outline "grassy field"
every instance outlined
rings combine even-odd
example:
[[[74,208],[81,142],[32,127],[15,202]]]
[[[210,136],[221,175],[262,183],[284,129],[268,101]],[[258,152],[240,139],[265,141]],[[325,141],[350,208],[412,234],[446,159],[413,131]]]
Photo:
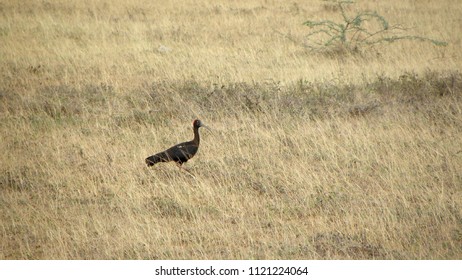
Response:
[[[322,1],[165,1],[22,1],[2,0],[0,8],[0,259],[462,259],[462,95],[461,52],[462,8],[458,0],[396,1],[358,1],[348,11],[375,10],[389,20],[412,28],[407,32],[448,42],[446,48],[412,40],[380,45],[355,52],[310,52],[302,45],[309,29],[301,24],[308,19],[338,19],[338,11]],[[147,168],[143,158],[192,137],[192,121],[197,117],[213,129],[201,131],[201,146],[196,157],[186,164],[194,178],[171,163]]]

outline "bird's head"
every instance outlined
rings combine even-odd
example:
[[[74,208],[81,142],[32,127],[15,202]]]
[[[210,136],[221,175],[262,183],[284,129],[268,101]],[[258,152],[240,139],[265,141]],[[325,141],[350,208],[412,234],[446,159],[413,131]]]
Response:
[[[194,120],[193,124],[194,128],[204,127],[208,129],[211,129],[208,126],[204,125],[202,121],[198,119],[197,119],[195,120]]]

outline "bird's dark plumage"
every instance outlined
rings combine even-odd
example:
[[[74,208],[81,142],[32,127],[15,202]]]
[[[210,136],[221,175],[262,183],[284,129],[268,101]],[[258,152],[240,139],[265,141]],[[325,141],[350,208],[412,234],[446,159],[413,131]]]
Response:
[[[157,163],[162,162],[167,162],[174,161],[181,166],[182,164],[187,162],[190,159],[197,153],[199,146],[200,142],[199,129],[201,127],[206,127],[200,120],[196,119],[193,123],[194,139],[190,141],[181,143],[171,147],[164,151],[151,156],[145,159],[145,161],[148,166],[152,166]]]

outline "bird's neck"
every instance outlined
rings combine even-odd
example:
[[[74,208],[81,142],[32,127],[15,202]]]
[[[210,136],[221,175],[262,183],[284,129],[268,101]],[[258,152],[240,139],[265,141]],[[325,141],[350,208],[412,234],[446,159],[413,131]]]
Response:
[[[200,141],[199,131],[199,127],[194,127],[194,137],[193,142],[197,145],[199,145]]]

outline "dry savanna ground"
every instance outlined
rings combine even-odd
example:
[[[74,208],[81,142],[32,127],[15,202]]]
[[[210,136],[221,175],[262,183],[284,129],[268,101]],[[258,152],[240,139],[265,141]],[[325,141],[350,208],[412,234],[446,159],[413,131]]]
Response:
[[[347,9],[349,13],[373,9],[390,21],[410,28],[405,32],[448,42],[445,47],[414,40],[385,43],[350,52],[340,50],[312,52],[303,44],[309,29],[301,24],[308,19],[340,19],[336,8],[323,1],[142,1],[35,1],[1,0],[0,11],[0,259],[462,259],[462,77],[461,70],[462,7],[458,0],[359,1]],[[143,158],[192,137],[191,122],[198,117],[213,130],[203,130],[199,152],[187,165],[194,177],[170,164],[160,164],[148,169]]]

